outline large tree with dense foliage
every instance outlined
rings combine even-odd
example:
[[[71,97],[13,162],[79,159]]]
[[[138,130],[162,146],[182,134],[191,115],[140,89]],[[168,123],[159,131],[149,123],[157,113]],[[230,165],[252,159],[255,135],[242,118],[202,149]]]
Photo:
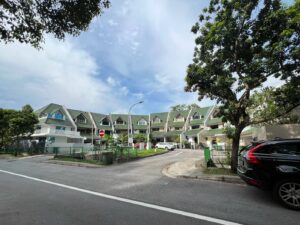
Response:
[[[31,106],[29,105],[25,105],[20,111],[9,109],[0,109],[0,149],[5,147],[6,146],[10,145],[15,142],[17,145],[20,139],[21,138],[28,138],[34,131],[35,127],[38,122],[38,119]]]
[[[260,123],[248,112],[253,102],[251,98],[252,93],[263,85],[267,85],[270,78],[280,80],[285,83],[280,87],[276,88],[274,100],[276,105],[284,110],[281,114],[287,113],[300,104],[300,79],[299,75],[300,69],[300,1],[298,0],[291,6],[283,6],[280,0],[249,1],[239,0],[211,0],[209,5],[199,17],[199,21],[193,26],[192,31],[197,35],[193,63],[188,66],[186,78],[186,91],[198,92],[200,101],[205,97],[216,100],[221,105],[219,113],[224,121],[228,121],[235,127],[232,139],[232,170],[236,171],[237,155],[241,132],[245,127],[254,123]]]
[[[104,8],[109,8],[109,0],[0,0],[0,41],[4,41],[5,43],[14,41],[18,41],[22,43],[28,43],[38,48],[43,39],[45,33],[49,33],[54,34],[55,37],[63,40],[66,34],[77,35],[82,31],[86,30],[91,21],[94,17],[102,14]]]
[[[179,104],[177,105],[171,106],[171,111],[185,111],[189,110],[193,108],[195,109],[197,108],[201,108],[196,104],[192,104],[188,105],[184,104]]]

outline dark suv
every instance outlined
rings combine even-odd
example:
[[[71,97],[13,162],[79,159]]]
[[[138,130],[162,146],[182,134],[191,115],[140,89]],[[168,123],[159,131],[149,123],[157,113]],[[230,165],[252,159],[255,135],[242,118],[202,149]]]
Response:
[[[278,139],[269,141],[253,142],[251,145],[244,148],[240,151],[238,161],[238,175],[247,183],[263,189],[272,189],[275,197],[285,206],[292,209],[300,210],[300,139]]]

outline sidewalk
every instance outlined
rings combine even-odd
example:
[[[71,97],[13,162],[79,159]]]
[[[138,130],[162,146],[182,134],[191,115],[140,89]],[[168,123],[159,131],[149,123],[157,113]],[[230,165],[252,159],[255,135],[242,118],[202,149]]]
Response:
[[[203,171],[204,169],[202,165],[203,161],[198,159],[189,159],[187,160],[181,161],[169,164],[163,168],[162,173],[166,176],[173,178],[185,178],[196,179],[209,180],[225,182],[230,183],[244,184],[244,183],[238,176],[220,175],[212,175],[204,174]]]

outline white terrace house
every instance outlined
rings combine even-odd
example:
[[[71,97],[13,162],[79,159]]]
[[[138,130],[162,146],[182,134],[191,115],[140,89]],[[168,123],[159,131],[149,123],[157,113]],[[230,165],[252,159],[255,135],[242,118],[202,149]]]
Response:
[[[38,124],[34,133],[32,136],[33,137],[40,142],[44,142],[46,147],[64,147],[83,146],[84,139],[77,130],[77,126],[72,119],[67,109],[63,106],[54,104],[50,104],[37,111],[36,112],[38,116],[39,120],[39,124]]]
[[[116,138],[121,134],[127,134],[129,128],[135,134],[144,133],[147,137],[147,141],[162,142],[176,142],[182,144],[187,141],[194,146],[203,144],[210,146],[216,145],[224,147],[228,140],[225,134],[225,128],[228,124],[223,122],[221,117],[217,117],[218,107],[214,106],[209,107],[195,108],[184,111],[176,111],[153,113],[146,115],[132,115],[122,114],[103,114],[87,112],[79,110],[69,109],[61,105],[52,103],[36,111],[39,119],[39,123],[36,128],[35,132],[32,136],[40,142],[45,143],[45,146],[54,147],[91,146],[91,143],[95,144],[100,142],[99,130],[105,130],[106,135],[111,135]],[[248,127],[243,130],[241,137],[241,145],[246,145],[254,138],[262,135],[255,135],[255,128]]]

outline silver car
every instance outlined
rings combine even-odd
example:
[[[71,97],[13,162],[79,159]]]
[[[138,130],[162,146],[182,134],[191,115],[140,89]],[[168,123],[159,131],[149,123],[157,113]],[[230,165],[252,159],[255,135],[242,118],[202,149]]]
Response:
[[[169,150],[173,150],[177,147],[172,143],[164,142],[160,142],[156,144],[155,147],[157,148]]]

